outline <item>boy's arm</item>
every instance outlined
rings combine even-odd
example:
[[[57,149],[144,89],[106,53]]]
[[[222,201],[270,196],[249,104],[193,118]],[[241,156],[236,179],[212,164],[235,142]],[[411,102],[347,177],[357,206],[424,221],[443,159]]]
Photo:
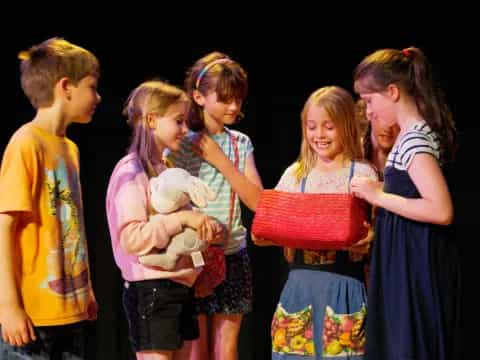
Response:
[[[33,328],[32,322],[24,310],[22,302],[19,295],[15,279],[16,273],[14,262],[14,248],[15,244],[14,233],[16,222],[16,218],[14,214],[0,213],[0,281],[2,284],[2,290],[0,293],[0,320],[3,340],[8,343],[14,346],[22,346],[36,339]]]

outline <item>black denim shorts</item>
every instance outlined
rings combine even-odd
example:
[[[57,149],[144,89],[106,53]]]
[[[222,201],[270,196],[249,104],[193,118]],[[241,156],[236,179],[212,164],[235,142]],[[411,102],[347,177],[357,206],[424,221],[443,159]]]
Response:
[[[123,305],[128,320],[130,341],[135,352],[147,350],[160,350],[164,351],[181,349],[184,340],[193,340],[199,337],[198,321],[194,311],[193,294],[193,289],[186,286],[167,279],[155,279],[135,282],[125,282],[123,293]]]

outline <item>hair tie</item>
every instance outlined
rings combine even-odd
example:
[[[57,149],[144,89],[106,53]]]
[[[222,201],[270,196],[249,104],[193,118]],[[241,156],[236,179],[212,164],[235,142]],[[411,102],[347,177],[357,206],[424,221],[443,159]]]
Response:
[[[204,76],[210,68],[217,64],[232,62],[233,62],[230,58],[226,57],[228,58],[223,58],[215,60],[211,62],[204,66],[204,67],[200,72],[197,78],[195,85],[195,89],[199,90],[198,89],[201,81]]]
[[[31,56],[30,52],[26,51],[21,51],[18,55],[18,59],[24,61],[24,60],[28,60],[32,57]]]
[[[410,58],[412,54],[410,50],[407,48],[405,48],[401,50],[402,54],[407,58]]]

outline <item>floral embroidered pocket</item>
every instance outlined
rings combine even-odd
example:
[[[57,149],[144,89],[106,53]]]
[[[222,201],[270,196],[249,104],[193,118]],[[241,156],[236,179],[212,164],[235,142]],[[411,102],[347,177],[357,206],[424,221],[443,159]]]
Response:
[[[326,306],[322,338],[323,345],[322,354],[325,357],[341,357],[349,355],[363,355],[365,344],[365,328],[366,308],[363,304],[360,311],[350,314],[336,314],[330,306]]]
[[[314,265],[331,264],[335,263],[336,259],[336,251],[334,250],[327,251],[323,250],[303,250],[303,260],[306,265]]]
[[[315,351],[313,333],[312,305],[310,305],[298,312],[294,313],[289,313],[279,304],[274,315],[271,328],[272,344],[272,351],[283,354],[291,354],[309,356],[315,356]]]

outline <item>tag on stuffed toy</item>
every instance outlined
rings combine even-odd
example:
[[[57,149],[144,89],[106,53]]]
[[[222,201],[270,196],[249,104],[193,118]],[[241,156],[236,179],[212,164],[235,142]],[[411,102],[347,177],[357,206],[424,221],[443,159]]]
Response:
[[[205,264],[202,253],[200,251],[196,251],[196,252],[191,253],[191,257],[195,268],[202,266],[206,265]]]

